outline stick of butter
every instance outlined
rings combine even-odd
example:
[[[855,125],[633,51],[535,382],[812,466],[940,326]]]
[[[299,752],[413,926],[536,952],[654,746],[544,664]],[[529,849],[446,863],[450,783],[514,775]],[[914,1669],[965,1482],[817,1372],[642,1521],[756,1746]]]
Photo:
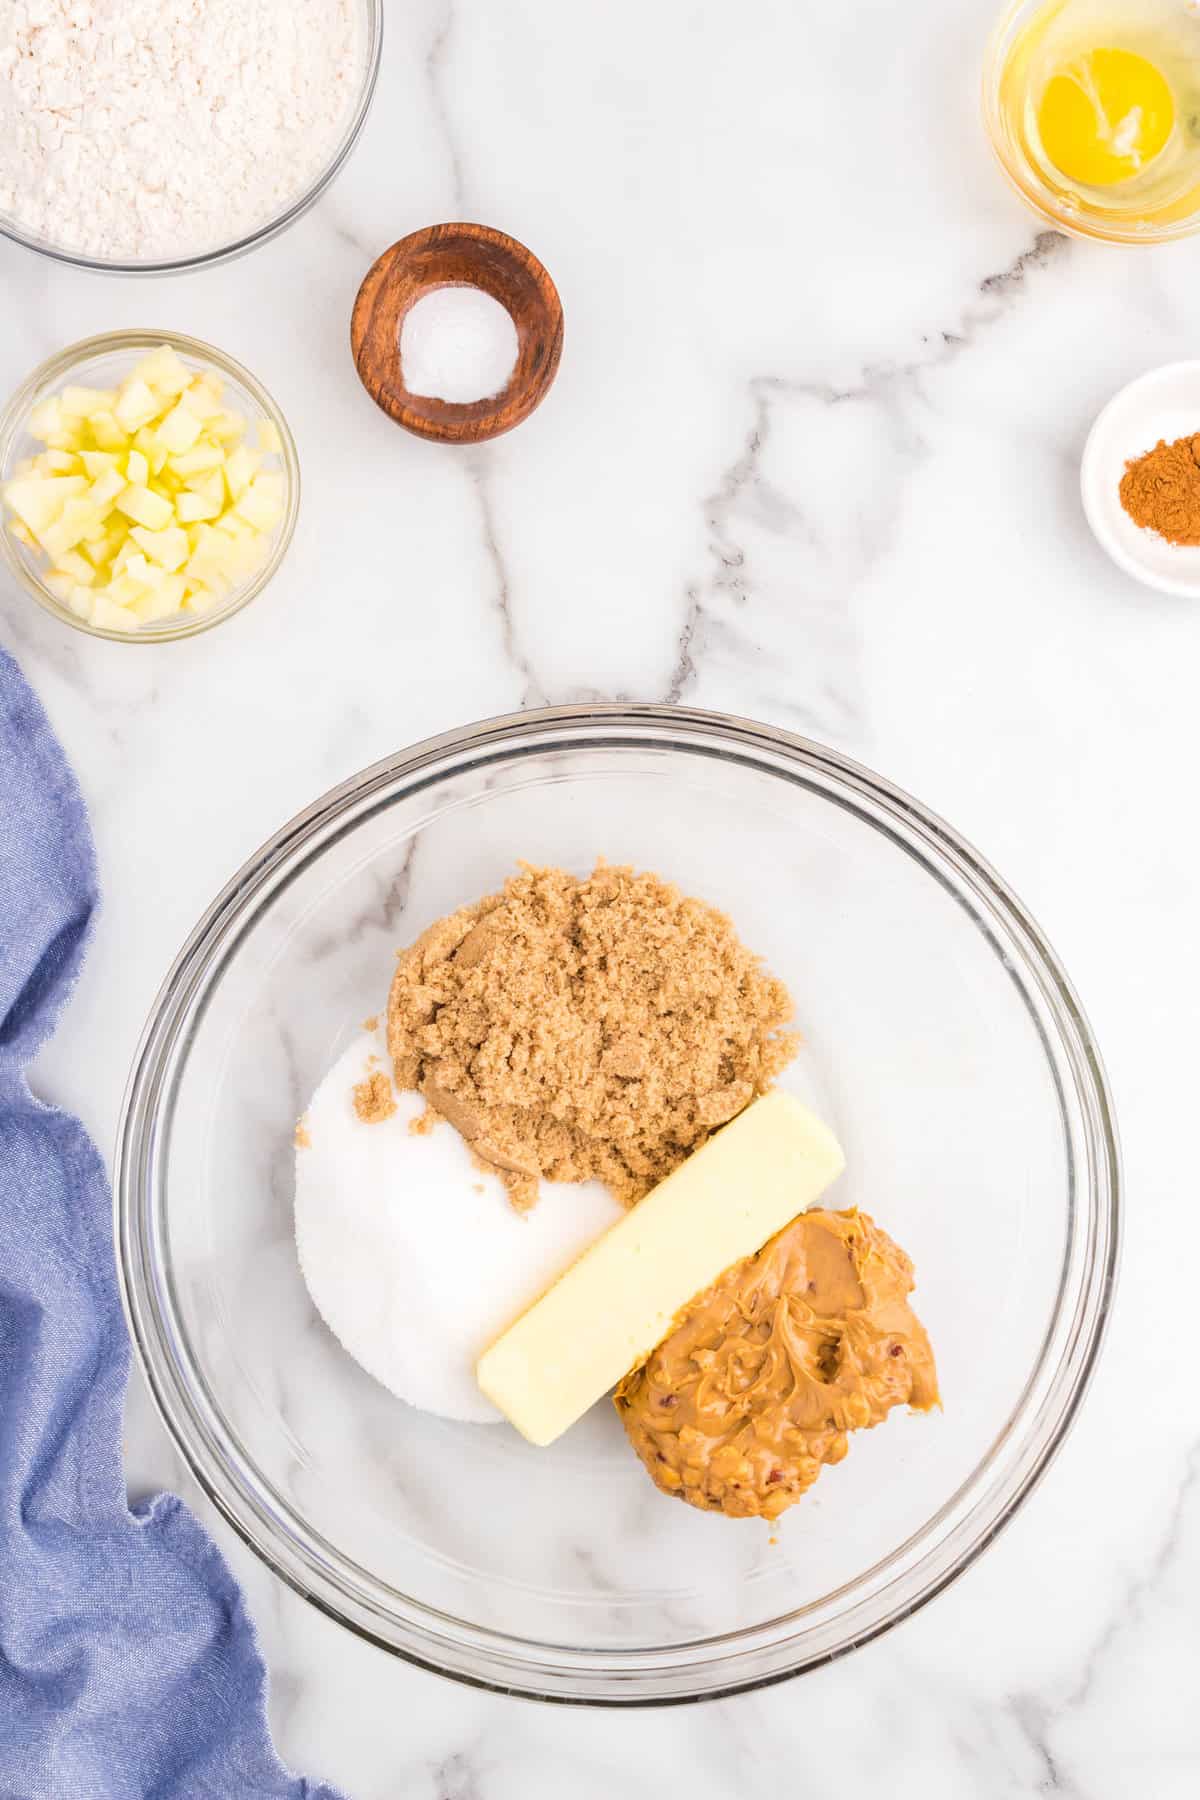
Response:
[[[817,1199],[844,1168],[844,1154],[828,1126],[792,1096],[776,1091],[756,1100],[599,1238],[480,1358],[475,1372],[481,1390],[530,1442],[543,1447],[553,1442],[664,1339],[682,1309],[735,1263],[752,1254]]]

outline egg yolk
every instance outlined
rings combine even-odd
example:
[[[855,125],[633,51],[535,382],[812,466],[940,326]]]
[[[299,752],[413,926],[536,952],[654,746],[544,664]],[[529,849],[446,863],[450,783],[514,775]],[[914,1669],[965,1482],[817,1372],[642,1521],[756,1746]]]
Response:
[[[1070,180],[1096,187],[1112,186],[1137,176],[1166,146],[1174,125],[1175,105],[1170,85],[1154,64],[1134,52],[1102,47],[1065,63],[1046,84],[1038,111],[1038,126],[1045,154],[1060,172]]]

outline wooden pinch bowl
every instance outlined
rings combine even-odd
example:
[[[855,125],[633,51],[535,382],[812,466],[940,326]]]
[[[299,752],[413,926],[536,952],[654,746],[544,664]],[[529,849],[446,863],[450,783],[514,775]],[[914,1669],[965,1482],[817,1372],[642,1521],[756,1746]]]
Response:
[[[391,419],[419,437],[442,442],[471,444],[497,437],[521,423],[540,404],[555,378],[562,350],[563,314],[559,295],[546,269],[523,244],[494,228],[472,223],[447,223],[418,230],[394,244],[377,259],[359,289],[351,320],[351,345],[357,371],[369,395]],[[452,286],[472,286],[488,294],[508,311],[516,328],[519,355],[507,385],[499,394],[465,404],[413,394],[405,387],[399,345],[403,319],[415,302],[431,291]]]

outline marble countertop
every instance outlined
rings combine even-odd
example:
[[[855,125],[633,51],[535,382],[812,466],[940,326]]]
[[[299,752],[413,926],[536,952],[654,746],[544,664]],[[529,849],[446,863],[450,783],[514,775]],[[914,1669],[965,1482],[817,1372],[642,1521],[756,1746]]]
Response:
[[[6,587],[0,628],[45,702],[89,799],[108,898],[85,979],[37,1082],[110,1146],[130,1052],[163,971],[216,888],[280,822],[340,778],[424,735],[519,706],[601,697],[676,700],[748,714],[813,735],[871,764],[945,815],[994,861],[1040,919],[1084,996],[1114,1083],[1125,1143],[1129,1227],[1115,1321],[1087,1407],[1040,1489],[981,1561],[920,1616],[845,1662],[780,1689],[700,1708],[612,1717],[481,1696],[393,1662],[306,1608],[221,1529],[182,1471],[135,1378],[127,1423],[131,1487],[177,1486],[212,1525],[250,1594],[271,1669],[273,1729],[290,1765],[337,1780],[357,1800],[656,1800],[665,1792],[718,1800],[768,1793],[1191,1800],[1200,1782],[1200,1450],[1190,1272],[1200,1254],[1194,1175],[1194,1034],[1200,990],[1200,838],[1195,830],[1200,612],[1136,587],[1103,559],[1081,516],[1076,469],[1089,422],[1117,386],[1149,366],[1200,352],[1200,243],[1133,254],[1065,241],[1022,211],[991,162],[977,119],[976,68],[996,0],[860,0],[852,7],[666,4],[388,0],[384,74],[361,145],[332,192],[291,233],[243,262],[179,280],[92,278],[0,248],[0,388],[67,341],[110,327],[168,325],[218,342],[266,380],[294,425],[305,470],[305,507],[292,557],[269,593],[233,622],[193,642],[138,650],[73,635]],[[416,226],[457,215],[497,224],[530,243],[558,281],[568,325],[561,375],[544,408],[508,440],[465,454],[409,440],[374,409],[354,379],[346,340],[353,293],[378,250]]]

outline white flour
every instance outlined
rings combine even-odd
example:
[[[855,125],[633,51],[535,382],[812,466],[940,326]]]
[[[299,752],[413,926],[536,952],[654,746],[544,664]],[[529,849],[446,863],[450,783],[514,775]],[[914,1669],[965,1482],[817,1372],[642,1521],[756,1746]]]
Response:
[[[236,240],[266,224],[300,198],[330,160],[349,121],[359,90],[365,49],[358,0],[0,0],[0,214],[59,248],[104,259],[155,260],[189,256]]]
[[[352,1088],[374,1067],[388,1067],[382,1031],[360,1037],[325,1076],[304,1117],[306,1143],[296,1149],[295,1229],[301,1271],[318,1311],[350,1355],[397,1396],[422,1409],[461,1421],[492,1422],[500,1417],[475,1384],[474,1367],[481,1352],[624,1211],[601,1184],[543,1183],[538,1204],[525,1216],[514,1212],[499,1178],[479,1172],[458,1132],[442,1123],[427,1135],[412,1135],[408,1123],[425,1109],[416,1094],[399,1094],[395,1115],[376,1124],[359,1121],[352,1100]]]

